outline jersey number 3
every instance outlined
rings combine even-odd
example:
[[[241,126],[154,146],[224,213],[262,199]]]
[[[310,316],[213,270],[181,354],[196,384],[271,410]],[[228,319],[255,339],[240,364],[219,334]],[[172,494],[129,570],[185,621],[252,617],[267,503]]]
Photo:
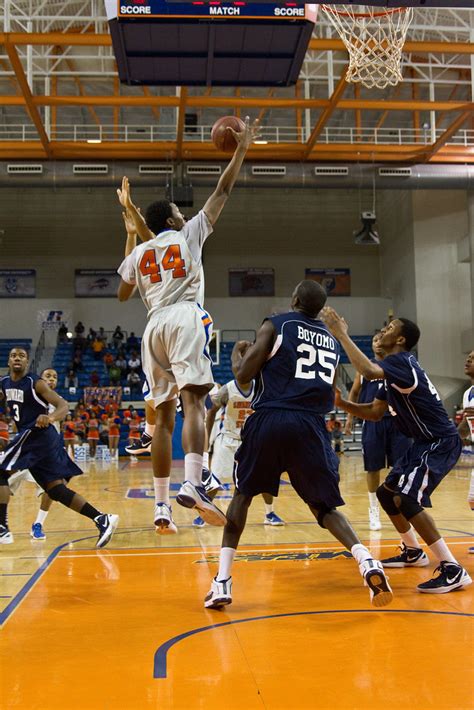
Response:
[[[140,261],[139,267],[140,271],[143,276],[150,276],[151,283],[159,283],[162,281],[161,270],[162,267],[164,271],[171,270],[173,279],[186,277],[186,272],[185,263],[181,255],[181,250],[179,244],[173,244],[167,248],[161,262],[161,268],[159,264],[156,259],[156,253],[154,249],[149,249],[145,251]]]
[[[320,378],[329,384],[333,384],[336,369],[337,355],[325,350],[317,350],[311,345],[302,343],[297,348],[297,352],[306,354],[298,358],[296,367],[295,378],[304,379],[315,379],[316,375],[316,370],[311,368],[317,361],[320,368],[317,373]]]

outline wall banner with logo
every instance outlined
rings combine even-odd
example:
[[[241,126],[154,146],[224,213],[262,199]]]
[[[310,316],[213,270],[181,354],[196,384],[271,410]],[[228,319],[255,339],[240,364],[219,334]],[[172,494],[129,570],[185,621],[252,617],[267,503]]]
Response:
[[[275,277],[273,268],[231,268],[229,271],[229,295],[236,297],[245,297],[274,296],[275,290]]]
[[[36,298],[36,270],[30,269],[4,269],[0,271],[0,298]]]
[[[116,297],[118,288],[120,281],[120,276],[115,269],[75,269],[75,296],[79,298],[107,298]]]
[[[307,268],[305,271],[305,279],[314,280],[321,284],[325,289],[329,297],[344,296],[351,296],[351,278],[350,269],[346,268],[327,268],[319,269]]]

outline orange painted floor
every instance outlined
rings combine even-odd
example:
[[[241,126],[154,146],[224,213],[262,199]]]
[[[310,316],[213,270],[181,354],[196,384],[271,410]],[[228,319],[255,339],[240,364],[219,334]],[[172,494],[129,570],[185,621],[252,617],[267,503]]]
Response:
[[[133,469],[89,471],[80,491],[90,493],[91,501],[101,496],[122,516],[123,524],[108,549],[96,552],[88,521],[56,508],[47,520],[48,540],[44,543],[30,542],[27,523],[36,509],[36,501],[29,488],[12,512],[10,524],[16,535],[15,544],[0,548],[0,571],[3,631],[0,654],[1,709],[49,710],[231,709],[265,708],[272,710],[375,708],[462,710],[474,707],[473,674],[473,588],[445,595],[421,595],[415,585],[429,577],[433,568],[389,571],[395,599],[383,612],[372,608],[354,561],[325,532],[313,524],[290,487],[285,486],[275,508],[289,520],[284,528],[267,529],[261,524],[262,506],[258,500],[252,505],[250,523],[234,566],[234,604],[222,612],[206,611],[202,603],[215,570],[220,530],[190,528],[189,511],[176,511],[181,528],[178,536],[158,538],[147,524],[153,502],[130,498],[130,490],[145,490],[149,483],[147,463]],[[462,470],[445,483],[435,514],[456,556],[473,574],[473,555],[469,556],[471,514],[465,502],[467,476]],[[389,525],[369,537],[367,530],[364,481],[357,462],[350,462],[344,484],[347,513],[376,556],[393,554],[397,541]]]

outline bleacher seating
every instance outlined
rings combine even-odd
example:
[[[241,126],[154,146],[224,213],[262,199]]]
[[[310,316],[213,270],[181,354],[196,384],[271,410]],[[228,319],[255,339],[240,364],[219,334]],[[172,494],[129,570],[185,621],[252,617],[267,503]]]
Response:
[[[20,347],[24,348],[30,353],[32,345],[32,340],[27,338],[23,338],[19,339],[10,338],[8,339],[0,339],[0,367],[5,367],[7,366],[9,351],[14,347]]]

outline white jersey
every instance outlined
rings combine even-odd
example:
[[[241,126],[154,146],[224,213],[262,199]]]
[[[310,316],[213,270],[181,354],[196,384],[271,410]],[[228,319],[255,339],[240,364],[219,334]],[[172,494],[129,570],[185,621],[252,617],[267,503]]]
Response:
[[[129,256],[125,258],[117,271],[126,283],[137,286],[142,299],[148,311],[148,315],[164,307],[181,302],[194,302],[202,305],[204,297],[204,280],[202,264],[202,248],[205,241],[212,232],[212,226],[203,210],[187,222],[180,231],[170,230],[163,231],[151,240],[137,245]]]
[[[225,437],[230,437],[235,440],[239,441],[241,429],[249,415],[253,413],[251,404],[254,394],[254,385],[253,381],[249,392],[243,392],[234,379],[222,387],[217,395],[211,399],[216,404],[221,404],[225,405],[224,418],[222,423],[221,432]]]
[[[463,398],[463,409],[474,408],[474,385],[467,389],[464,393]],[[468,423],[470,431],[471,440],[474,442],[474,418],[468,418]]]

